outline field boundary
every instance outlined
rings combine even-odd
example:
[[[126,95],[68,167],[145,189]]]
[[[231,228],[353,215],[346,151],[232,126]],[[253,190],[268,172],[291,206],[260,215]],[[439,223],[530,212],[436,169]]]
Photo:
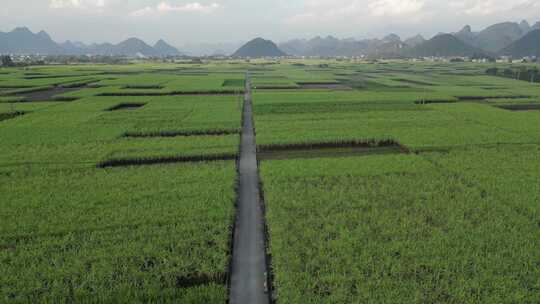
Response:
[[[205,136],[216,136],[235,135],[240,134],[240,130],[236,129],[232,129],[228,130],[225,129],[221,130],[197,131],[165,131],[147,132],[141,131],[143,132],[131,132],[129,131],[124,133],[121,137],[130,138],[144,138],[167,137],[182,137]]]
[[[0,113],[0,122],[3,121],[11,119],[28,114],[28,112],[20,111],[16,111],[14,112],[10,112]]]
[[[257,152],[276,151],[284,151],[294,149],[307,149],[329,148],[352,147],[362,147],[366,148],[387,147],[398,147],[404,151],[408,151],[409,149],[395,140],[391,139],[378,140],[376,139],[370,139],[368,140],[331,141],[325,142],[300,143],[282,144],[258,145],[257,148]]]
[[[105,111],[110,111],[129,110],[135,110],[143,107],[148,103],[130,103],[124,102],[126,103],[120,103],[106,109]]]
[[[270,248],[270,233],[268,224],[266,220],[267,208],[264,192],[264,184],[260,176],[260,161],[257,162],[259,181],[259,195],[261,210],[262,210],[263,226],[265,242],[265,248],[267,275],[267,290],[269,297],[270,304],[274,304],[277,303],[277,295],[275,294],[275,290],[274,282],[275,274],[272,267],[272,254]]]
[[[380,141],[374,140],[366,141],[325,142],[297,144],[275,145],[267,145],[259,146],[257,154],[260,160],[302,159],[315,158],[338,157],[342,157],[365,156],[377,154],[389,154],[408,153],[410,152],[408,148],[393,140],[384,140]]]
[[[540,104],[511,104],[507,105],[496,105],[496,107],[502,109],[512,111],[529,111],[540,110]]]
[[[143,96],[185,96],[183,95],[190,96],[215,96],[213,95],[222,96],[237,95],[237,92],[231,91],[195,91],[191,92],[183,91],[173,91],[171,92],[107,92],[98,94],[95,96],[106,97],[127,97],[132,96],[130,97]]]
[[[178,156],[147,158],[141,158],[111,159],[100,162],[97,166],[99,168],[122,167],[134,166],[153,165],[163,164],[180,163],[188,163],[203,162],[218,161],[237,160],[237,154],[215,154],[213,155],[207,155],[185,156]]]

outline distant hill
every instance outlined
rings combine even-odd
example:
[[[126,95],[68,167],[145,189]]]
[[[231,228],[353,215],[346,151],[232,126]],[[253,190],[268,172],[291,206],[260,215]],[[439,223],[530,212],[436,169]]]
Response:
[[[519,25],[523,33],[528,33],[532,29],[529,23],[527,22],[529,21],[523,20]]]
[[[84,44],[76,43],[68,40],[63,43],[59,44],[62,49],[62,54],[79,55],[84,55],[83,48],[86,47]]]
[[[234,53],[239,47],[243,45],[243,43],[234,42],[228,43],[221,43],[218,42],[214,43],[206,43],[186,44],[181,47],[182,53],[189,55],[196,56],[210,56],[218,54],[222,55],[226,55]]]
[[[400,37],[394,34],[390,34],[382,39],[371,39],[357,40],[352,38],[340,39],[332,36],[322,37],[318,36],[308,40],[304,39],[297,39],[288,41],[280,44],[279,47],[289,54],[299,56],[315,56],[324,57],[347,56],[349,57],[354,56],[371,55],[377,57],[394,57],[406,44],[402,42]]]
[[[67,41],[60,44],[53,41],[49,35],[43,31],[35,34],[25,27],[19,27],[8,33],[0,32],[0,53],[7,54],[30,54],[53,55],[117,55],[139,57],[156,57],[172,55],[180,55],[179,51],[162,40],[158,41],[154,47],[150,46],[140,39],[132,38],[115,45],[109,43],[86,45],[84,43]]]
[[[118,44],[113,47],[113,53],[125,55],[130,56],[140,56],[155,57],[161,55],[155,49],[147,44],[143,41],[139,39],[135,38],[130,38]]]
[[[520,58],[528,56],[533,56],[540,57],[540,29],[537,29],[530,32],[520,39],[508,46],[499,53],[502,55],[507,55],[515,57]]]
[[[311,39],[306,42],[305,51],[298,55],[311,56],[345,56],[345,53],[348,53],[347,49],[348,49],[346,42],[343,42],[339,39],[332,36],[322,37],[318,36]]]
[[[404,41],[405,44],[410,47],[414,47],[425,42],[426,41],[424,37],[422,35],[418,34],[418,35],[409,38]]]
[[[46,32],[42,31],[36,34],[32,33],[27,27],[19,27],[10,32],[6,33],[0,32],[0,53],[10,53],[33,54],[61,54],[63,51],[62,47],[52,40]]]
[[[404,54],[410,57],[433,57],[431,56],[440,57],[471,57],[477,55],[484,55],[485,52],[481,50],[466,44],[451,34],[441,34],[413,48],[408,49],[404,51]]]
[[[408,48],[407,44],[396,40],[391,41],[382,41],[372,45],[367,49],[366,54],[367,58],[399,58],[403,57],[403,52]]]
[[[181,55],[181,54],[178,49],[172,46],[166,42],[162,39],[161,39],[153,46],[154,50],[158,52],[159,55],[164,56],[177,56]]]
[[[476,34],[472,32],[472,30],[471,26],[467,25],[464,28],[458,32],[453,35],[463,42],[470,45],[474,45],[475,44]]]
[[[385,43],[392,42],[397,43],[401,42],[401,37],[393,33],[386,36],[382,39],[382,42]]]
[[[492,52],[496,52],[504,48],[520,38],[525,34],[522,29],[518,23],[508,22],[493,25],[483,30],[476,36],[472,45],[483,49]]]
[[[294,39],[284,42],[283,42],[278,45],[279,49],[280,49],[288,54],[294,55],[297,56],[304,56],[309,47],[308,45],[308,41],[304,39]]]
[[[358,41],[350,38],[348,39],[339,39],[332,36],[322,37],[318,36],[308,40],[304,39],[295,39],[280,44],[278,47],[288,54],[299,56],[319,56],[323,57],[342,56],[359,56],[364,54],[369,45],[363,41]]]
[[[260,38],[257,38],[250,41],[238,49],[232,56],[235,57],[249,57],[253,58],[268,57],[277,57],[286,56],[287,54],[280,50],[274,42]]]
[[[470,26],[466,26],[460,31],[453,35],[465,43],[492,53],[498,52],[519,39],[534,29],[540,29],[540,22],[539,22],[532,26],[525,20],[524,20],[519,23],[513,22],[505,22],[492,25],[479,32],[473,32]]]

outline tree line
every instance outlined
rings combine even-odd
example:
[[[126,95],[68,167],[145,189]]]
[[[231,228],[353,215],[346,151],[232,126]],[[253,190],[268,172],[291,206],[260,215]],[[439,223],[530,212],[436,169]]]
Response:
[[[504,68],[498,68],[494,67],[486,70],[486,74],[493,76],[505,77],[508,78],[525,81],[532,82],[540,82],[540,72],[537,67],[526,67]]]

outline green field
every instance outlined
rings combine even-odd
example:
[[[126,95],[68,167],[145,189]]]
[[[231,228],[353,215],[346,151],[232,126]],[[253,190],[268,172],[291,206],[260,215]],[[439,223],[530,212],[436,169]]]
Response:
[[[486,74],[495,64],[455,63],[362,62],[329,60],[253,61],[216,61],[199,64],[142,63],[123,65],[79,65],[0,68],[0,303],[135,302],[228,303],[232,235],[235,222],[238,172],[235,160],[239,154],[245,73],[249,71],[253,89],[254,120],[259,154],[276,153],[260,162],[273,300],[279,303],[540,303],[540,84]],[[502,70],[509,65],[496,64]]]

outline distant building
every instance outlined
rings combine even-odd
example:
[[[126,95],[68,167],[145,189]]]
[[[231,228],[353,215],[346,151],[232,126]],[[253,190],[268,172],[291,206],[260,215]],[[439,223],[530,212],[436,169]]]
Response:
[[[512,57],[510,56],[501,56],[497,61],[497,62],[502,63],[512,63],[513,61]]]

